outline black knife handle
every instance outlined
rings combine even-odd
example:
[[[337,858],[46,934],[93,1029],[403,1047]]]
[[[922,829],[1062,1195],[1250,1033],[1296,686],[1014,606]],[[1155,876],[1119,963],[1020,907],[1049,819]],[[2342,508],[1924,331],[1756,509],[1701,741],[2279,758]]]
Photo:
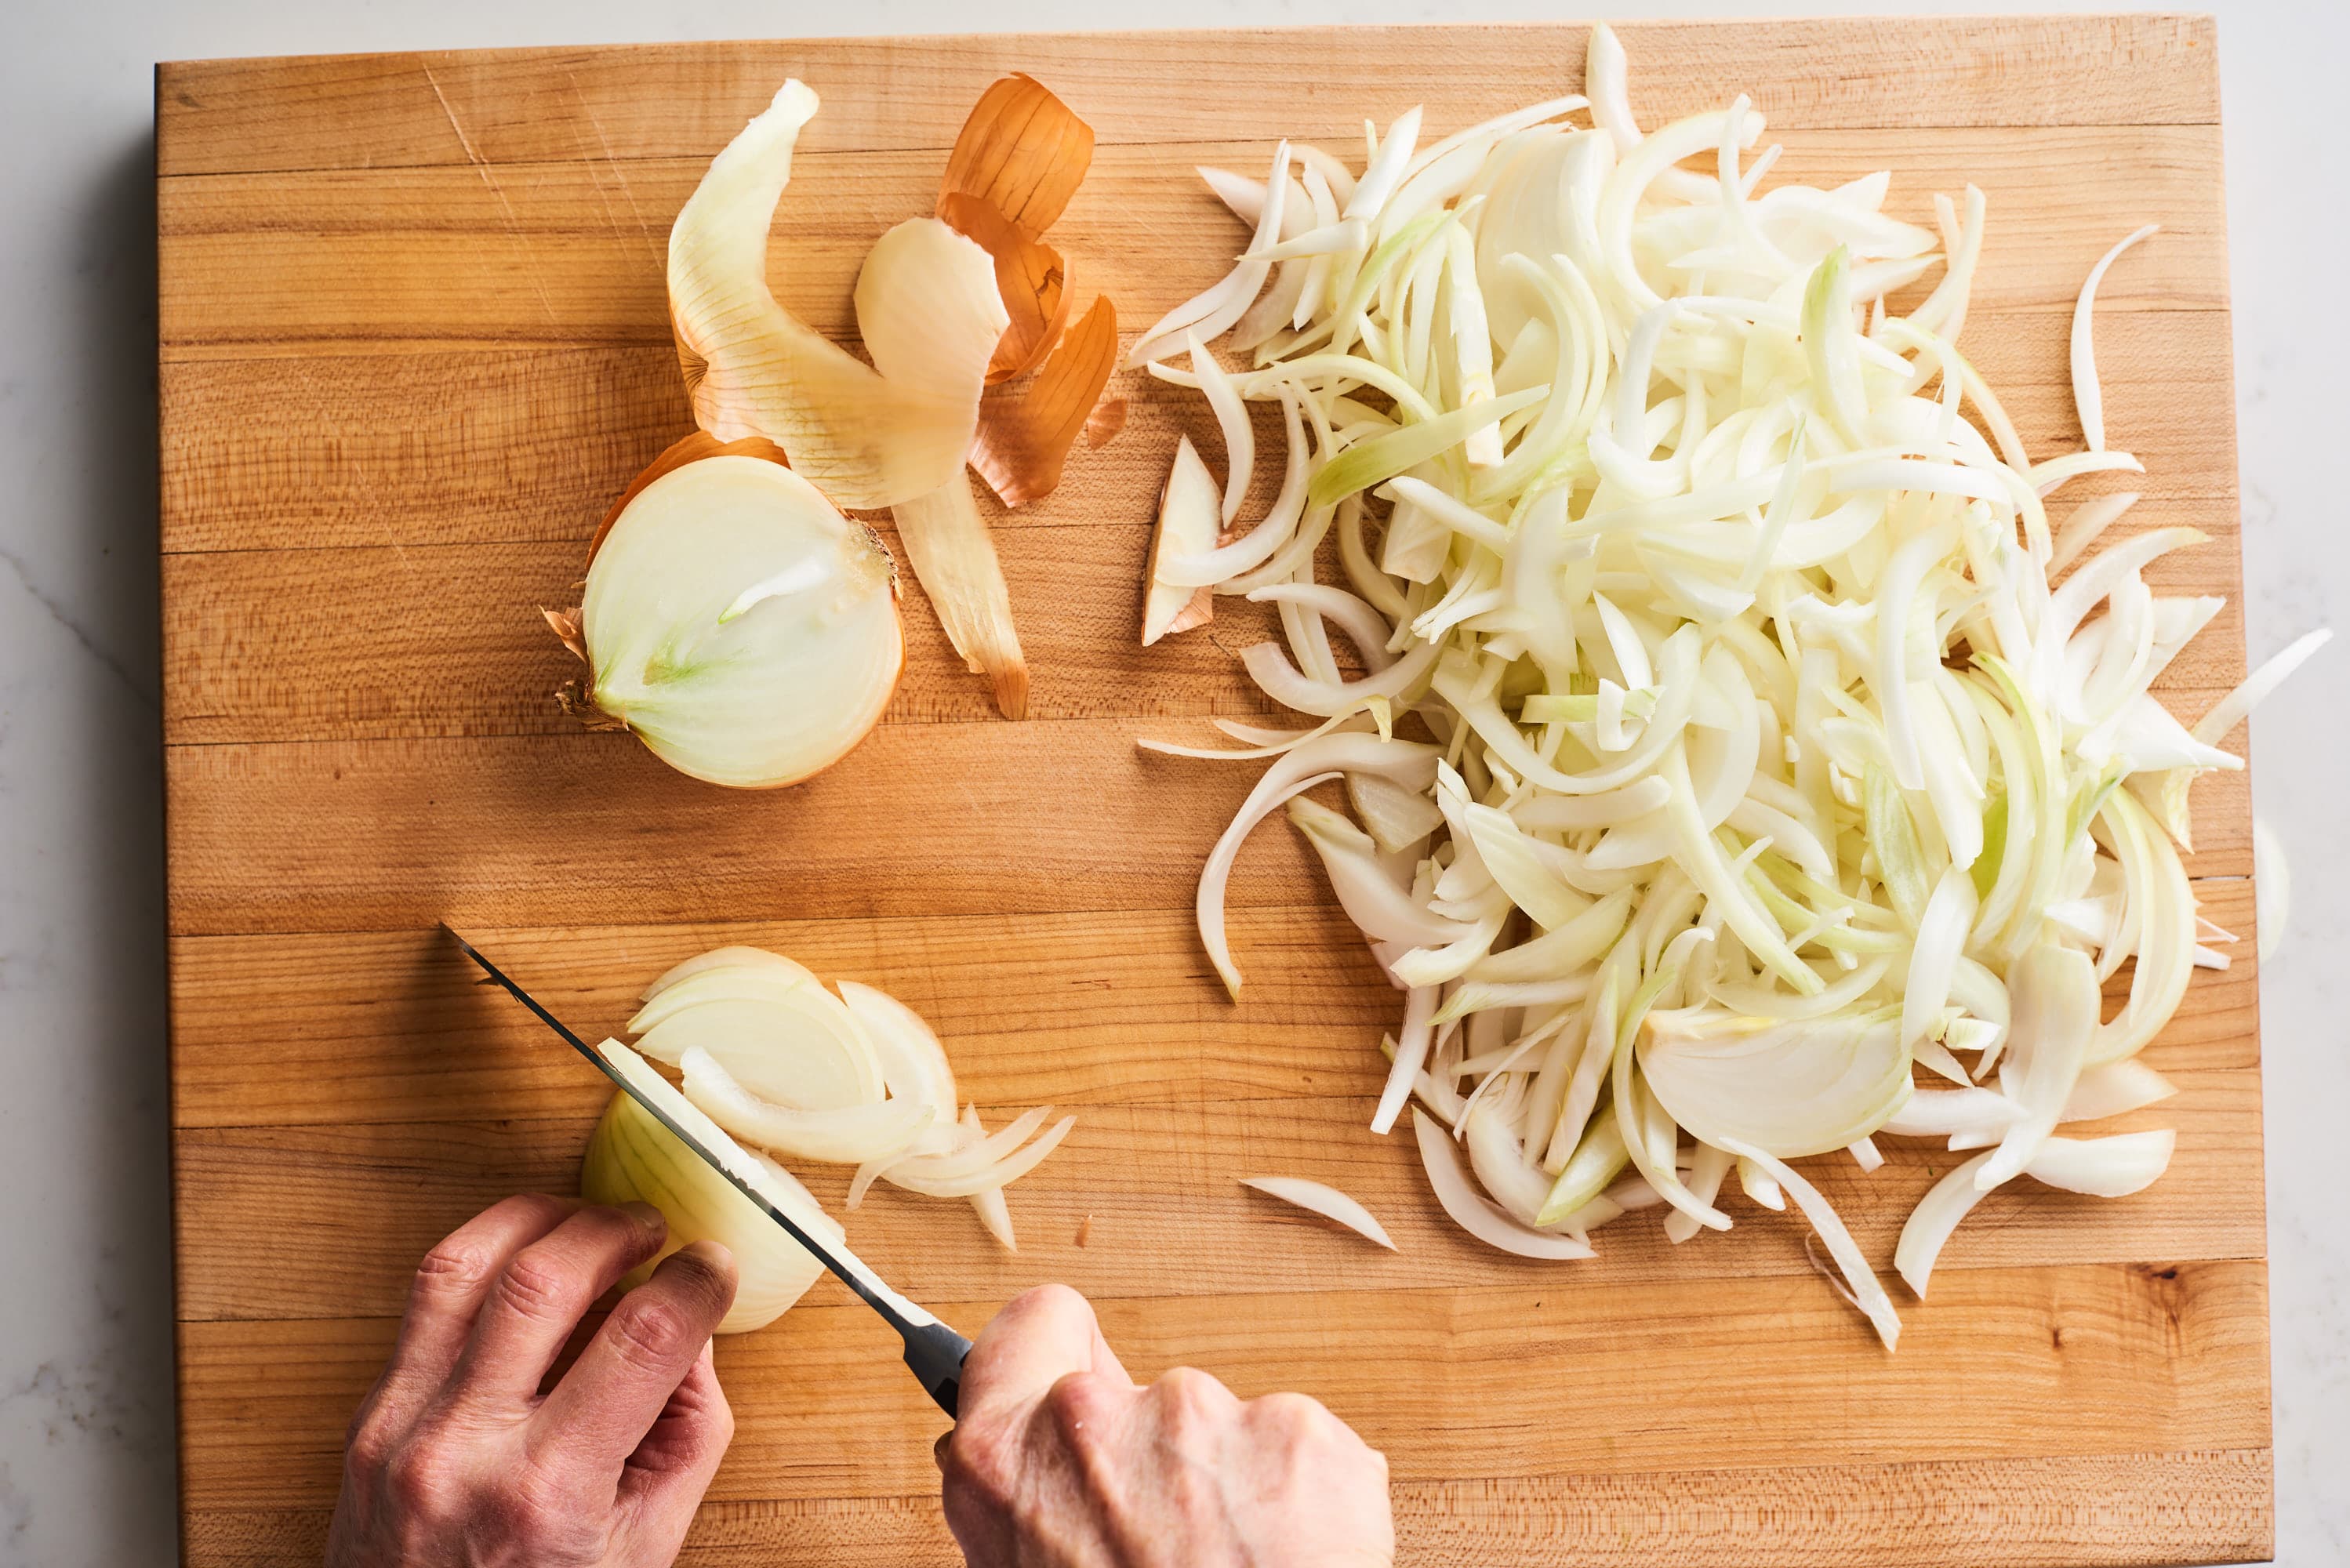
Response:
[[[934,1322],[921,1326],[903,1328],[904,1361],[939,1407],[951,1418],[957,1417],[962,1370],[972,1343],[943,1323]]]

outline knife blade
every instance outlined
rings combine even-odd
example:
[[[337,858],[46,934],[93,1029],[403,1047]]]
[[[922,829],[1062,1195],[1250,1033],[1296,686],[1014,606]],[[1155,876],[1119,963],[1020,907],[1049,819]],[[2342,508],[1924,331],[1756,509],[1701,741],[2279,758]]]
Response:
[[[902,1340],[906,1365],[938,1407],[951,1418],[956,1417],[962,1365],[972,1347],[971,1341],[893,1289],[845,1246],[814,1236],[739,1177],[706,1146],[617,1071],[611,1064],[444,921],[442,928],[488,979],[515,997],[681,1142],[809,1252],[888,1323]]]

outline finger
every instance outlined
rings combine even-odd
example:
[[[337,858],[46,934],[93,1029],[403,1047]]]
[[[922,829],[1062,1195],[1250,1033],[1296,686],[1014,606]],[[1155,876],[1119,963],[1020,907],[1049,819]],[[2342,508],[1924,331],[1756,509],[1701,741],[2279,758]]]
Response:
[[[1060,1379],[1074,1373],[1093,1372],[1131,1382],[1101,1334],[1095,1312],[1084,1297],[1066,1285],[1047,1284],[1014,1298],[982,1332],[965,1365],[959,1400],[962,1421],[1033,1406]]]
[[[456,1230],[429,1251],[420,1264],[411,1290],[397,1344],[371,1406],[420,1404],[442,1386],[459,1358],[483,1303],[515,1254],[553,1231],[581,1206],[577,1199],[527,1193],[502,1200]]]
[[[624,1207],[583,1207],[538,1240],[515,1251],[497,1276],[483,1303],[452,1378],[456,1390],[467,1399],[521,1406],[528,1403],[586,1311],[627,1272],[659,1251],[666,1224],[652,1206],[635,1202]]]
[[[663,1261],[649,1281],[626,1294],[533,1418],[533,1449],[548,1454],[552,1463],[618,1469],[639,1449],[677,1393],[732,1303],[737,1277],[733,1255],[715,1241],[697,1241]]]
[[[623,1470],[619,1498],[627,1530],[644,1562],[669,1562],[680,1544],[732,1438],[734,1420],[714,1369],[711,1342],[706,1342]]]

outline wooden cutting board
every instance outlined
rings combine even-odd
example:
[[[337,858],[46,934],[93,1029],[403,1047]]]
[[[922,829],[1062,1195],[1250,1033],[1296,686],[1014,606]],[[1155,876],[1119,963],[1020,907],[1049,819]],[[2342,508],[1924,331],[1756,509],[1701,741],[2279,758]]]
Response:
[[[1263,711],[1232,655],[1267,630],[1245,607],[1149,654],[1134,647],[1147,519],[1178,430],[1213,441],[1197,401],[1128,375],[1131,423],[998,534],[1035,682],[1032,722],[1002,723],[910,591],[908,674],[885,722],[844,764],[796,790],[728,794],[671,774],[627,737],[577,731],[549,697],[572,669],[533,607],[567,602],[598,516],[639,466],[689,426],[664,317],[666,229],[708,159],[789,74],[823,93],[776,233],[779,292],[808,320],[845,331],[849,277],[872,236],[927,205],[962,116],[999,73],[1036,73],[1097,127],[1094,173],[1057,229],[1079,306],[1106,290],[1131,331],[1219,274],[1243,237],[1192,176],[1198,162],[1255,169],[1282,133],[1359,157],[1359,121],[1424,103],[1435,133],[1580,82],[1581,27],[1458,27],[763,43],[178,64],[158,72],[162,512],[182,1478],[192,1564],[316,1562],[348,1413],[381,1363],[415,1258],[460,1220],[515,1189],[568,1189],[604,1085],[435,939],[442,917],[467,929],[581,1031],[616,1030],[636,989],[674,960],[722,941],[758,941],[896,992],[933,1019],[990,1121],[1037,1102],[1076,1110],[1075,1137],[1011,1198],[1023,1251],[999,1253],[965,1208],[882,1189],[847,1220],[853,1243],[904,1289],[974,1331],[1011,1293],[1055,1278],[1087,1291],[1132,1368],[1204,1366],[1248,1395],[1292,1386],[1320,1396],[1389,1456],[1407,1563],[1977,1565],[2237,1561],[2268,1555],[2272,1484],[2248,796],[2240,775],[2199,789],[2199,894],[2241,941],[2147,1055],[2183,1092],[2135,1121],[2181,1131],[2168,1178],[2122,1202],[2005,1189],[1961,1229],[1892,1357],[1812,1272],[1800,1223],[1733,1201],[1737,1230],[1672,1249],[1646,1219],[1606,1231],[1597,1262],[1543,1267],[1481,1250],[1438,1214],[1407,1142],[1364,1129],[1396,1003],[1286,830],[1261,832],[1232,883],[1244,1001],[1223,1001],[1191,929],[1193,877],[1254,771],[1138,754],[1138,733],[1206,737],[1206,716]],[[2106,280],[2097,325],[2110,431],[2147,464],[2132,526],[2191,521],[2213,542],[2154,569],[2161,590],[2237,593],[2239,550],[2216,73],[2209,20],[2137,17],[1626,26],[1636,108],[1648,124],[1752,92],[1794,177],[1830,183],[1889,166],[1902,215],[1976,180],[1992,220],[1965,343],[2040,456],[2078,444],[2064,366],[2070,303],[2095,257],[2143,221],[2165,226]],[[828,1281],[780,1324],[720,1351],[740,1430],[688,1548],[691,1562],[891,1564],[948,1561],[929,1445],[941,1428],[881,1326]],[[1878,1264],[1945,1154],[1905,1144],[1875,1176],[1825,1159],[1817,1177]],[[1256,1172],[1335,1180],[1380,1213],[1401,1244],[1391,1257],[1243,1190]],[[2166,688],[2192,714],[2241,675],[2242,622],[2232,602]],[[836,1209],[846,1173],[807,1171]]]

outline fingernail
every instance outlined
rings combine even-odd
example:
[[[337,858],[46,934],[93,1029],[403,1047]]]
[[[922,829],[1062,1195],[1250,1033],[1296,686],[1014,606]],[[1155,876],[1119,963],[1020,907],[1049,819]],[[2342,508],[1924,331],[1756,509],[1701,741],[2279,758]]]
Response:
[[[630,1200],[619,1205],[619,1209],[647,1229],[658,1232],[666,1230],[666,1218],[657,1207],[640,1200]]]

